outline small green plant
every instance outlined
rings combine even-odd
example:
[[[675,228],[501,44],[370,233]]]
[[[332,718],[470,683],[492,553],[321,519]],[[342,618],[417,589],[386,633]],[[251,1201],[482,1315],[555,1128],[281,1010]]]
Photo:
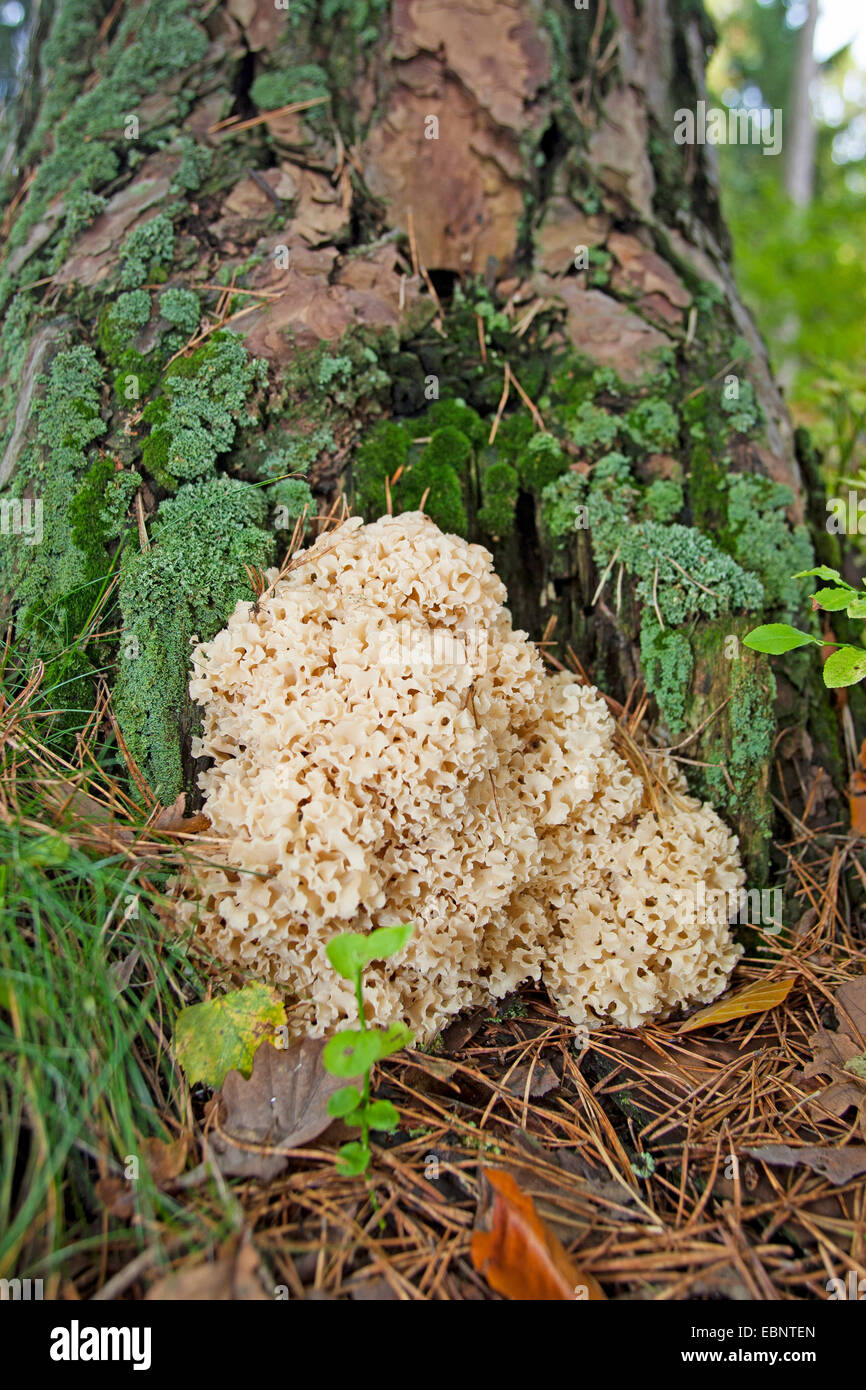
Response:
[[[776,655],[807,645],[834,645],[838,648],[826,659],[823,668],[824,683],[829,689],[856,684],[866,677],[866,649],[849,644],[826,643],[824,638],[806,632],[784,623],[775,623],[757,627],[744,637],[744,644],[753,650]],[[811,596],[814,608],[832,612],[844,610],[851,619],[866,619],[866,593],[849,585],[835,569],[823,565],[798,573],[794,578],[818,577],[830,586],[822,588]]]
[[[353,984],[358,1004],[359,1027],[342,1030],[329,1040],[323,1052],[323,1062],[327,1071],[340,1078],[362,1078],[360,1091],[354,1083],[344,1086],[330,1097],[328,1107],[329,1114],[361,1129],[360,1140],[348,1142],[339,1149],[338,1172],[345,1176],[357,1176],[365,1173],[371,1161],[370,1130],[393,1131],[399,1122],[399,1113],[389,1100],[370,1100],[370,1081],[373,1065],[413,1042],[413,1034],[405,1024],[397,1022],[385,1029],[368,1026],[365,1017],[363,994],[363,969],[370,961],[388,959],[404,948],[413,932],[411,923],[377,929],[367,934],[349,932],[341,934],[329,942],[326,949],[329,960],[338,973]]]

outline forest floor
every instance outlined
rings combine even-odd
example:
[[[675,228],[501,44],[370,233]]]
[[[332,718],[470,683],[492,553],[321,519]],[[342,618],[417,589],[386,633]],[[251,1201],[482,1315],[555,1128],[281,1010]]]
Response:
[[[337,1120],[307,1146],[280,1157],[270,1180],[225,1177],[212,1145],[223,1113],[206,1086],[189,1087],[173,1053],[173,1019],[180,1008],[227,983],[242,984],[170,930],[170,878],[200,828],[156,807],[144,824],[97,749],[113,732],[107,701],[78,736],[76,758],[62,757],[41,743],[33,683],[3,705],[0,835],[5,841],[0,906],[10,925],[25,898],[32,926],[4,933],[2,1004],[12,1017],[12,1046],[2,1064],[2,1125],[10,1163],[0,1190],[0,1274],[41,1277],[51,1298],[313,1298],[440,1299],[597,1296],[619,1299],[819,1299],[866,1276],[866,942],[862,921],[852,919],[847,883],[866,880],[858,841],[842,826],[811,827],[782,807],[791,835],[775,847],[797,884],[801,914],[782,942],[753,930],[726,999],[758,983],[777,992],[742,998],[739,1017],[706,1016],[630,1030],[608,1027],[588,1035],[559,1019],[543,995],[531,988],[452,1024],[430,1050],[400,1053],[379,1066],[374,1089],[399,1107],[400,1128],[378,1139],[367,1179],[340,1177],[334,1160],[346,1127]],[[146,1173],[127,1169],[129,1153],[145,1154]]]

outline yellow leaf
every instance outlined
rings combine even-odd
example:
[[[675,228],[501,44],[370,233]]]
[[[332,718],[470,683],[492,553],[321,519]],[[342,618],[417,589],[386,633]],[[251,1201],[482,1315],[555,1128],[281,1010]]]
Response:
[[[201,1081],[216,1088],[221,1086],[229,1069],[249,1077],[257,1048],[265,1041],[273,1041],[279,1027],[286,1024],[286,1014],[279,997],[273,989],[260,982],[180,1011],[175,1024],[175,1054],[190,1083]]]
[[[795,981],[795,976],[775,981],[757,981],[733,995],[718,1001],[697,1013],[682,1026],[679,1032],[684,1033],[768,1010],[781,1004],[787,997]]]

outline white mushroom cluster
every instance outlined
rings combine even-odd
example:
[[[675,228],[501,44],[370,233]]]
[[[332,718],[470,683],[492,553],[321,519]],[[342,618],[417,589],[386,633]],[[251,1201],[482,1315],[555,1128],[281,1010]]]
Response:
[[[324,951],[333,934],[408,921],[416,928],[401,956],[367,969],[368,1016],[383,1025],[401,1017],[425,1040],[466,1007],[506,995],[524,981],[544,981],[562,1014],[579,1026],[611,1022],[630,1026],[720,993],[739,954],[725,923],[698,906],[718,891],[735,894],[743,881],[735,839],[710,807],[688,796],[672,767],[663,772],[670,791],[649,789],[616,748],[616,725],[600,695],[569,674],[548,675],[534,644],[513,626],[489,552],[440,530],[422,513],[407,513],[366,525],[352,518],[309,548],[258,605],[240,602],[222,632],[194,651],[190,694],[204,709],[203,735],[195,752],[214,760],[200,780],[219,855],[186,883],[178,911],[219,957],[274,982],[299,1000],[310,1034],[321,1034],[356,1013],[351,986],[336,976]]]

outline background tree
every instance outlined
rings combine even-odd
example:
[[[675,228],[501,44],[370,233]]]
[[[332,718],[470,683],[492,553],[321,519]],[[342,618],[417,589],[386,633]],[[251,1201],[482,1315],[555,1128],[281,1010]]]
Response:
[[[735,286],[712,146],[675,143],[676,113],[703,100],[712,26],[690,0],[611,1],[589,7],[494,0],[470,8],[454,0],[311,0],[117,4],[67,0],[34,10],[29,72],[6,151],[2,453],[6,508],[0,561],[22,681],[41,659],[50,737],[69,749],[107,681],[117,723],[105,725],[164,803],[195,789],[190,737],[197,719],[186,695],[188,639],[213,635],[238,599],[253,597],[250,574],[280,557],[292,528],[345,496],[368,517],[413,506],[492,549],[517,619],[560,661],[575,659],[616,700],[645,682],[660,735],[676,745],[696,784],[738,826],[752,875],[768,872],[771,761],[780,751],[794,795],[841,768],[835,718],[808,654],[795,653],[777,687],[769,664],[739,642],[758,620],[803,618],[803,587],[790,578],[819,557],[835,563],[812,452],[795,434],[758,334]]]
[[[781,108],[787,138],[783,161],[763,158],[760,151],[724,148],[719,150],[724,209],[732,231],[737,279],[769,345],[772,365],[785,388],[795,420],[808,426],[824,456],[826,482],[832,491],[844,490],[864,463],[863,423],[866,413],[863,379],[866,368],[866,305],[858,251],[866,231],[863,106],[866,78],[850,42],[820,61],[810,92],[798,77],[797,53],[815,52],[807,21],[812,11],[800,0],[745,0],[735,6],[712,0],[711,8],[718,17],[720,36],[707,76],[717,103]],[[782,174],[791,172],[797,130],[804,130],[808,116],[813,137],[812,196],[799,206]]]

